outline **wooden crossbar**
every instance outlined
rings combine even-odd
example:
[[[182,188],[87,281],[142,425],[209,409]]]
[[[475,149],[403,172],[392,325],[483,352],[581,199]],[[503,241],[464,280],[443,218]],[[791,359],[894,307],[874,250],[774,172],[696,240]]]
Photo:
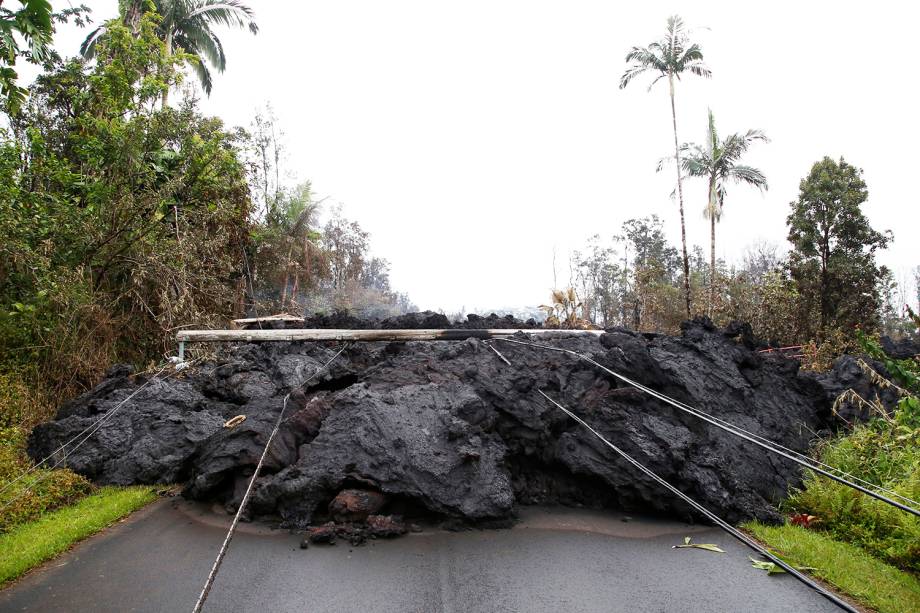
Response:
[[[483,339],[507,337],[519,332],[539,336],[569,336],[574,335],[597,336],[604,334],[602,330],[513,329],[395,329],[391,330],[379,329],[364,330],[336,329],[266,329],[262,330],[181,330],[176,333],[176,340],[181,343],[190,342],[254,342],[277,341],[413,341]]]

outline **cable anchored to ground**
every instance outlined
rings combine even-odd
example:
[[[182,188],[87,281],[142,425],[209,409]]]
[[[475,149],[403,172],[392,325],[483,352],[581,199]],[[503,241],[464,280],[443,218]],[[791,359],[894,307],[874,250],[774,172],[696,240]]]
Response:
[[[920,517],[920,503],[898,494],[894,495],[914,506],[909,506],[831,472],[834,467],[823,468],[807,457],[761,436],[752,433],[721,419],[662,394],[606,367],[587,355],[568,349],[533,342],[507,338],[498,338],[499,341],[544,349],[569,354],[586,361],[623,382],[655,398],[680,410],[703,420],[723,430],[757,445],[775,454],[779,455],[815,472],[913,515]],[[892,493],[884,488],[859,479],[874,488]]]
[[[541,390],[536,390],[548,401],[561,410],[584,427],[611,449],[637,469],[659,484],[664,487],[701,513],[722,529],[738,540],[765,557],[842,609],[851,613],[859,613],[856,608],[829,591],[800,571],[773,554],[767,549],[665,480],[608,440],[583,420],[561,404],[551,398]]]
[[[270,434],[229,529],[210,571],[208,577],[193,609],[193,613],[200,613],[207,599],[220,568],[243,512],[248,502],[256,480],[259,474],[272,443],[282,424],[287,420],[284,418],[292,389],[283,399],[282,409]],[[325,370],[342,354],[349,345],[347,342],[335,355],[317,369],[311,376],[297,387],[302,388]]]

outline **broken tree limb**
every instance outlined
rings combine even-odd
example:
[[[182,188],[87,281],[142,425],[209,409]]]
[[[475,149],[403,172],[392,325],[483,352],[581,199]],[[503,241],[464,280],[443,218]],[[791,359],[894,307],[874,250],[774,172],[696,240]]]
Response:
[[[411,341],[485,339],[508,337],[520,332],[544,338],[575,335],[596,336],[603,334],[602,330],[515,329],[397,329],[385,330],[373,329],[363,330],[341,329],[280,329],[278,330],[180,330],[175,337],[178,342],[249,342],[282,341]]]

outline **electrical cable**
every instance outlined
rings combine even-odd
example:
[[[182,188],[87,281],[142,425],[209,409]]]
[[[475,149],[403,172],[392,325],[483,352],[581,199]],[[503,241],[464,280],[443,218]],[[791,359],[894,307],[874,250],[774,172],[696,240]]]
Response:
[[[709,519],[719,527],[741,542],[770,560],[800,581],[811,588],[843,610],[853,613],[859,613],[857,609],[834,594],[830,592],[806,575],[770,552],[770,551],[699,503],[662,478],[618,447],[612,443],[583,420],[561,404],[551,398],[541,390],[537,390],[542,396],[592,433],[607,446],[636,468],[653,480],[670,491]]]
[[[668,397],[606,367],[586,355],[567,349],[509,338],[498,338],[500,341],[545,349],[573,355],[592,364],[627,384],[678,409],[701,419],[723,430],[757,445],[771,452],[793,461],[813,471],[904,511],[920,517],[920,510],[898,502],[879,493],[857,484],[820,467],[800,454],[794,455],[783,450],[780,445],[762,437],[747,432],[739,427]],[[885,489],[873,484],[872,488]],[[914,501],[907,499],[914,504],[918,504]]]
[[[291,391],[283,399],[282,409],[269,436],[259,460],[251,477],[246,490],[215,560],[203,588],[193,609],[193,613],[200,613],[208,597],[234,534],[244,509],[248,502],[255,483],[272,443],[282,424],[286,421],[284,417]],[[320,367],[306,380],[298,387],[302,388],[322,372],[336,359],[342,354],[349,345],[347,342],[336,354]]]

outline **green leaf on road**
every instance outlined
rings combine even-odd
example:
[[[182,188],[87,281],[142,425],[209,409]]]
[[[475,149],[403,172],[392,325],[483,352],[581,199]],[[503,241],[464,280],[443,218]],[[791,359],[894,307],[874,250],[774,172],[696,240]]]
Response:
[[[720,553],[725,553],[725,551],[718,546],[714,544],[702,544],[692,543],[691,537],[685,537],[684,544],[672,546],[672,548],[695,548]]]

